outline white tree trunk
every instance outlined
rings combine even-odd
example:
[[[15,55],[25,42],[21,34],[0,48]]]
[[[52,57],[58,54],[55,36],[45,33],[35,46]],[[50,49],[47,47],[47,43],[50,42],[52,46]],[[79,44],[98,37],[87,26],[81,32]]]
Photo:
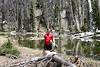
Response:
[[[81,5],[82,5],[80,0],[78,0],[79,5],[78,3],[79,15],[79,17],[80,27],[82,27],[82,22],[83,24],[82,19],[83,19],[82,16],[82,9]]]
[[[89,11],[91,14],[92,10],[91,0],[88,0],[89,6]]]
[[[73,27],[75,29],[73,26],[73,22],[75,24],[74,14],[72,4],[72,0],[69,0],[70,5],[71,17],[72,21],[71,22],[71,27],[73,31]]]
[[[78,31],[81,32],[80,26],[81,20],[81,9],[80,2],[77,0],[75,2],[76,9],[75,14],[75,20],[76,26]],[[75,9],[74,7],[73,9]]]
[[[99,12],[99,20],[100,18],[100,0],[98,0]]]

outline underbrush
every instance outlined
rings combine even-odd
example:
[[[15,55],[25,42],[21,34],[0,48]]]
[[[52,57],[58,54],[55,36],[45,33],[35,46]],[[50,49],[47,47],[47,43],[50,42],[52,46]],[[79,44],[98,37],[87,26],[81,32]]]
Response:
[[[7,43],[6,41],[0,48],[0,55],[5,56],[9,54],[10,55],[12,55],[18,57],[20,53],[17,49],[18,48],[13,47],[13,45],[10,41],[9,39]]]

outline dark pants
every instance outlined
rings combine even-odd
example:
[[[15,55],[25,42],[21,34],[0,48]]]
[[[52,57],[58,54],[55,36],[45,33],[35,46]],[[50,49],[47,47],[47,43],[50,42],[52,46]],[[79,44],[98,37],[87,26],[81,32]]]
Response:
[[[44,50],[52,50],[52,44],[45,44],[44,46]]]

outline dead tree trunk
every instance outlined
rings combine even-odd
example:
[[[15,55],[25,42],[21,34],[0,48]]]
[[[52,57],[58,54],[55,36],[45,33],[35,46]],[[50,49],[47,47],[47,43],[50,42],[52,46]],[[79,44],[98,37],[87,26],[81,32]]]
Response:
[[[30,67],[30,66],[26,66],[31,63],[32,66],[31,67],[62,67],[62,65],[63,65],[67,67],[68,66],[68,67],[76,67],[76,65],[73,64],[70,62],[69,61],[65,61],[64,59],[59,56],[55,52],[47,52],[47,55],[43,57],[35,57],[30,59],[29,57],[28,61],[22,61],[18,63],[18,62],[16,64],[14,64],[8,67],[20,67],[21,64],[21,67],[24,67],[25,66],[25,67]],[[49,63],[52,63],[52,64]],[[41,63],[43,63],[41,64]],[[52,65],[52,64],[54,64]]]
[[[4,19],[5,21],[5,11],[4,7],[5,9],[4,0],[2,0],[2,10],[1,8],[2,16],[2,20],[1,27],[1,31],[4,31],[3,24]]]

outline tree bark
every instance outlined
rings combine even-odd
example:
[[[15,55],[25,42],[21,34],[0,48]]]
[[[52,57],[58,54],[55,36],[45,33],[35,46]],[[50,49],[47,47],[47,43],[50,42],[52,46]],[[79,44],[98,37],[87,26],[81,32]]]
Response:
[[[99,23],[100,21],[100,0],[98,0],[98,4],[99,10]]]
[[[76,67],[76,65],[75,65],[68,61],[68,62],[64,60],[64,59],[57,55],[53,52],[47,52],[47,55],[43,57],[41,57],[34,61],[39,61],[40,61],[46,58],[48,59],[48,60],[52,58],[52,60],[60,64],[60,65],[64,64],[65,66]],[[31,60],[33,61],[35,60]]]

